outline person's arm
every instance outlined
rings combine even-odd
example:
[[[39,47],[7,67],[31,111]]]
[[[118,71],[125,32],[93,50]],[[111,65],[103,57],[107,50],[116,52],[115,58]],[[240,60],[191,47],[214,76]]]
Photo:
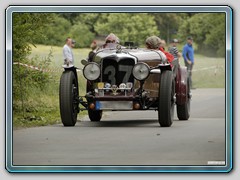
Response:
[[[93,51],[90,51],[88,57],[88,61],[91,62],[93,61],[93,58],[95,54]]]
[[[192,49],[192,57],[191,62],[194,63],[194,49]]]
[[[180,52],[178,52],[177,55],[178,58],[182,58],[180,57],[182,56]]]
[[[165,54],[160,50],[161,51],[158,51],[160,56],[161,56],[162,61],[163,63],[167,62],[167,58]]]

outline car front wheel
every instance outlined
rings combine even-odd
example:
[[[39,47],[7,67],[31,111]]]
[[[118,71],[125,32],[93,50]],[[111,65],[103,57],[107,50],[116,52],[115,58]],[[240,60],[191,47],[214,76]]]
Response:
[[[76,123],[77,119],[77,115],[79,112],[79,99],[78,101],[79,96],[77,79],[73,71],[64,71],[61,77],[60,82],[59,95],[60,109],[61,119],[64,126],[74,126]]]
[[[172,84],[173,79],[173,75],[172,71],[165,70],[161,74],[159,86],[159,97],[158,112],[158,116],[159,124],[163,127],[169,127],[171,126],[173,121],[174,107],[173,91]]]

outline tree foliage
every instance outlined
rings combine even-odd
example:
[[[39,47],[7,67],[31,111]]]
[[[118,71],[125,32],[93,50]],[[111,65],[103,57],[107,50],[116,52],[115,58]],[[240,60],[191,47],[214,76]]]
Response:
[[[76,24],[71,27],[70,32],[70,37],[72,37],[75,41],[76,39],[76,43],[75,47],[77,48],[82,47],[88,47],[91,43],[92,41],[95,37],[94,33],[90,32],[87,25],[80,22]]]
[[[153,16],[148,14],[139,14],[123,13],[125,14],[119,13],[115,13],[113,14],[108,14],[105,22],[97,22],[95,28],[99,35],[100,34],[104,34],[106,35],[112,32],[116,34],[120,39],[120,40],[124,42],[127,41],[132,41],[138,43],[143,44],[148,36],[155,35],[160,35],[160,33],[158,30]]]
[[[184,18],[186,18],[186,16],[189,16],[185,13],[154,13],[154,19],[157,25],[158,30],[161,31],[161,35],[160,37],[161,39],[165,39],[167,42],[168,43],[174,38],[179,38],[175,35],[177,34],[179,25],[181,24]]]
[[[31,50],[31,44],[33,45],[35,44],[33,43],[38,41],[44,37],[43,31],[49,21],[51,21],[51,15],[44,13],[13,13],[13,57],[14,61],[24,61]]]
[[[57,14],[52,14],[52,21],[49,22],[43,30],[42,33],[42,37],[41,39],[37,39],[35,42],[40,44],[51,45],[61,46],[65,43],[65,39],[70,36],[70,31],[72,27],[71,22],[63,17]]]
[[[182,39],[186,39],[186,37],[190,35],[193,36],[194,40],[198,47],[198,51],[205,54],[214,56],[218,55],[219,56],[223,56],[225,53],[225,14],[221,13],[199,13],[192,16],[182,23],[179,29],[179,34]]]
[[[44,38],[44,31],[47,25],[52,19],[51,15],[43,13],[42,14],[34,13],[13,13],[13,61],[15,62],[24,63],[45,68],[50,64],[51,60],[52,52],[49,53],[48,57],[41,59],[38,57],[36,57],[29,59],[28,56],[31,52],[31,45],[35,46],[34,43]],[[44,88],[45,85],[49,78],[47,74],[45,74],[40,71],[33,71],[19,65],[14,65],[13,70],[13,97],[15,101],[21,98],[27,98],[30,90],[26,89],[26,87],[32,87],[34,86],[40,88]]]
[[[81,22],[81,23],[86,25],[87,26],[89,31],[95,34],[95,36],[96,36],[100,35],[96,29],[95,28],[96,24],[99,23],[103,23],[107,21],[107,16],[110,14],[108,13],[82,13],[78,15],[75,19],[75,23]]]
[[[39,26],[43,19],[36,19],[39,23],[33,28],[39,27],[42,31],[42,38],[34,38],[32,42],[41,44],[63,46],[66,38],[70,36],[77,41],[76,47],[88,47],[93,39],[105,36],[111,32],[115,34],[120,38],[121,42],[128,41],[133,41],[143,45],[146,38],[151,35],[156,35],[165,40],[169,43],[171,39],[176,38],[185,41],[187,36],[193,36],[196,47],[197,50],[205,54],[209,52],[213,55],[224,56],[225,32],[225,17],[224,13],[60,13],[56,14],[52,14],[52,21],[47,24],[44,29]]]

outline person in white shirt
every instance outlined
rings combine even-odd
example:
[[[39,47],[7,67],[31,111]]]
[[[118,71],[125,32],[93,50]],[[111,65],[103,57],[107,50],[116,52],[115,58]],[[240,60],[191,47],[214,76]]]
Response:
[[[75,41],[73,41],[69,36],[66,40],[66,44],[63,47],[63,53],[64,61],[64,65],[66,65],[70,67],[74,66],[74,59],[72,49],[73,46],[74,48]]]

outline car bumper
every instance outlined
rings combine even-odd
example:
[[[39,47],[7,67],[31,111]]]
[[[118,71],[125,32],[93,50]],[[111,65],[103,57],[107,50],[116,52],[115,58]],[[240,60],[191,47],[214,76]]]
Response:
[[[131,95],[132,96],[89,96],[87,97],[89,104],[93,104],[89,107],[94,107],[93,111],[94,110],[135,110],[140,109],[139,98],[140,97]],[[138,107],[139,107],[139,108],[135,108]]]

